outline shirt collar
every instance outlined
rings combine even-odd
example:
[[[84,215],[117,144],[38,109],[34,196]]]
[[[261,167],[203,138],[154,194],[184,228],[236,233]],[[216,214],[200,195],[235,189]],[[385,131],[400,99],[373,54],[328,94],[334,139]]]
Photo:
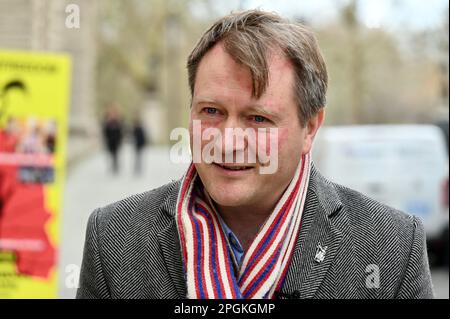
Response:
[[[236,235],[233,232],[228,226],[220,215],[221,214],[217,214],[219,220],[222,228],[227,239],[228,244],[232,251],[237,265],[240,266],[244,252],[244,250]]]

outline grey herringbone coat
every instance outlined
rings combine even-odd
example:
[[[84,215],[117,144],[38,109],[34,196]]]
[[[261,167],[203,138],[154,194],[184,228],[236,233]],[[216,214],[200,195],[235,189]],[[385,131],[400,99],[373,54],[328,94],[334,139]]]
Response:
[[[433,294],[423,227],[419,220],[381,204],[357,192],[328,181],[313,167],[303,215],[302,226],[282,292],[300,298],[432,298]],[[175,221],[175,209],[180,180],[148,192],[134,196],[94,211],[89,219],[77,298],[186,298],[186,289],[178,236]],[[315,260],[318,243],[327,247],[325,257],[321,263]]]

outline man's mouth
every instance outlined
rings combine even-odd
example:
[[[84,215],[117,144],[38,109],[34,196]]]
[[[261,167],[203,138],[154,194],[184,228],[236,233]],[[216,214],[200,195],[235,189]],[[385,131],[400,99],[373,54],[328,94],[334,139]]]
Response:
[[[233,171],[240,171],[249,170],[253,168],[253,166],[234,165],[223,164],[214,163],[214,165],[218,166],[226,170]]]

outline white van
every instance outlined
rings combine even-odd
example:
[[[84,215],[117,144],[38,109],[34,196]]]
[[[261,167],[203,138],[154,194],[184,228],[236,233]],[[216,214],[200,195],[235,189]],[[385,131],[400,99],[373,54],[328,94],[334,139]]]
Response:
[[[325,126],[319,130],[313,150],[313,159],[322,174],[335,182],[361,192],[381,202],[410,214],[416,215],[423,220],[428,240],[438,242],[440,247],[447,250],[439,254],[447,254],[441,257],[448,259],[448,227],[449,222],[448,189],[448,155],[444,137],[441,130],[437,127],[432,125],[363,125],[359,126]],[[445,236],[447,243],[443,241]]]

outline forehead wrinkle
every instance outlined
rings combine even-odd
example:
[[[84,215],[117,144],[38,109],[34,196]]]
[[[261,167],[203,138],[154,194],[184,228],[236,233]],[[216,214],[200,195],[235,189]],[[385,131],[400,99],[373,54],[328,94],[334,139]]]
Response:
[[[202,72],[203,78],[207,78],[208,82],[214,81],[223,86],[226,84],[235,86],[240,89],[243,88],[247,89],[251,91],[252,87],[252,78],[250,69],[236,62],[230,54],[225,51],[222,44],[218,43],[205,54],[199,65],[197,76],[199,77]]]
[[[227,81],[226,77],[211,74],[211,77],[207,73],[204,79],[197,83],[198,84],[193,97],[193,102],[198,103],[202,101],[226,105],[244,105],[252,101],[251,90],[245,87],[242,87],[238,81]]]

